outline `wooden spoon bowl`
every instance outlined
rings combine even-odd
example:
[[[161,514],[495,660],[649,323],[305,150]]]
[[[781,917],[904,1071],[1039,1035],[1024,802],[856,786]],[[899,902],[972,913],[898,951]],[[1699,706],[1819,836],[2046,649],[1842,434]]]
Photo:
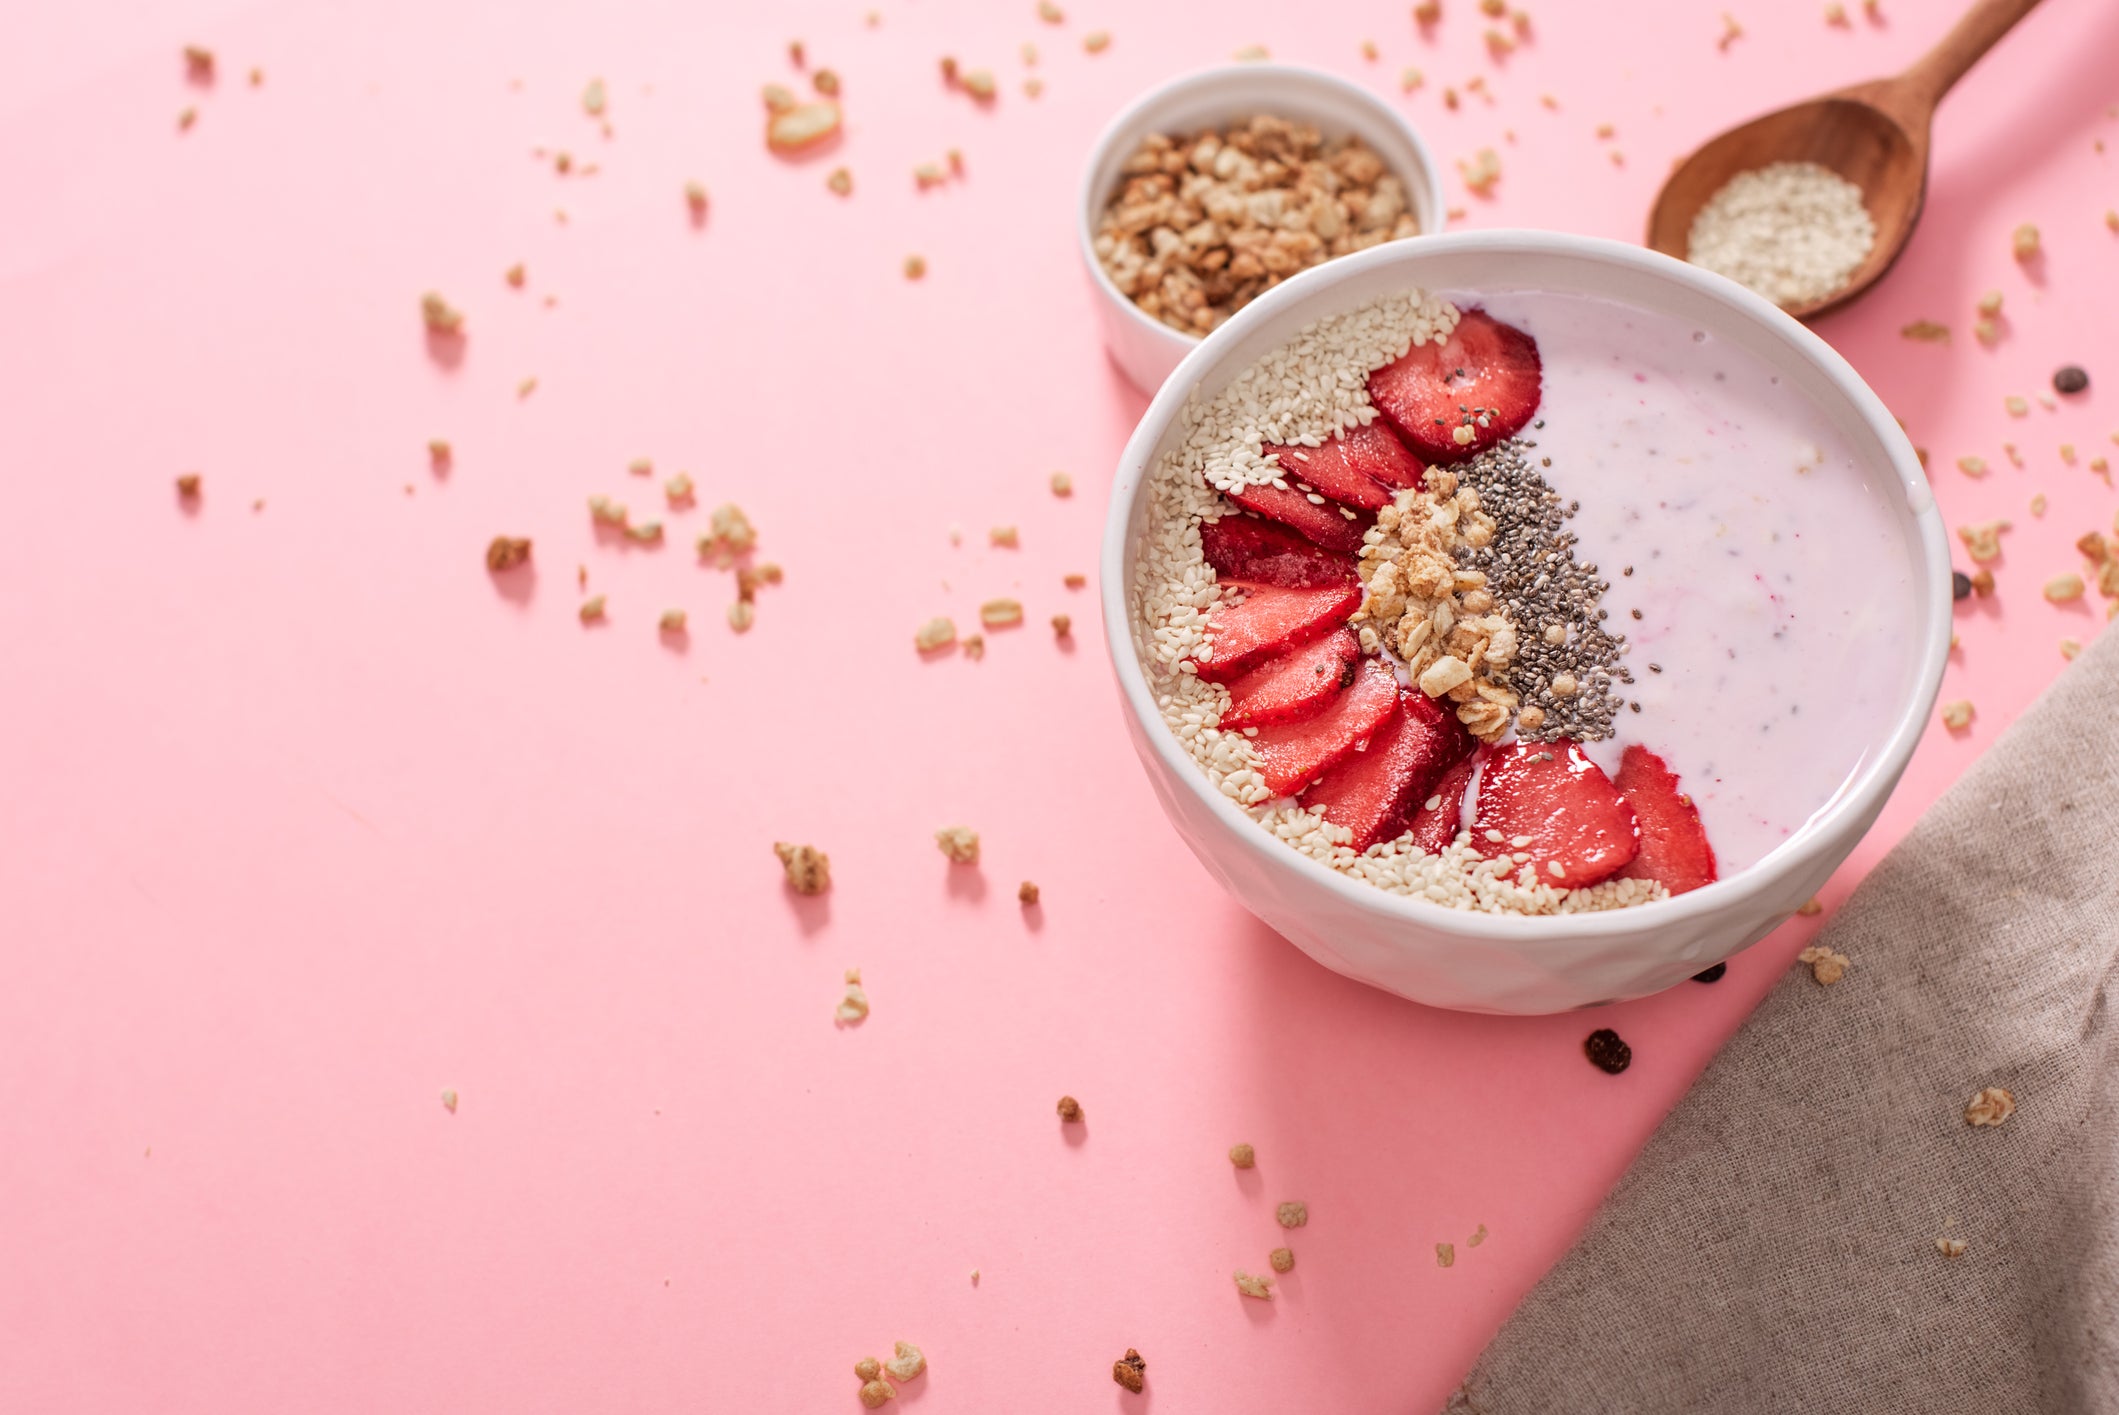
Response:
[[[1681,260],[1687,258],[1692,224],[1702,208],[1735,175],[1779,162],[1810,162],[1831,170],[1859,188],[1877,232],[1873,246],[1846,284],[1826,297],[1788,308],[1796,318],[1811,318],[1844,305],[1866,291],[1891,268],[1903,250],[1921,213],[1926,188],[1932,118],[1939,100],[1981,54],[2002,38],[2039,0],[1979,0],[1944,39],[1903,75],[1854,86],[1765,115],[1716,137],[1682,161],[1667,180],[1650,213],[1646,245]]]

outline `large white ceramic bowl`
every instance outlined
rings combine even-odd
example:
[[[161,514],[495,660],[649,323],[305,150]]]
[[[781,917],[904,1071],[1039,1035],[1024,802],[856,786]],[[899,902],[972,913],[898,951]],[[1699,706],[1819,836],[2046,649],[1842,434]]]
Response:
[[[1944,528],[1914,450],[1883,404],[1844,360],[1813,333],[1765,300],[1720,276],[1634,246],[1564,234],[1503,231],[1444,235],[1394,243],[1326,263],[1268,292],[1203,341],[1164,383],[1123,452],[1109,512],[1100,568],[1107,636],[1135,745],[1168,817],[1214,877],[1251,911],[1329,969],[1411,999],[1454,1009],[1513,1014],[1549,1013],[1643,995],[1671,986],[1764,936],[1812,896],[1871,826],[1907,764],[1936,697],[1950,637],[1950,570]],[[1861,458],[1901,483],[1900,522],[1917,573],[1913,601],[1905,606],[1909,666],[1892,715],[1875,723],[1872,747],[1837,796],[1763,861],[1728,878],[1678,897],[1633,909],[1532,919],[1455,911],[1387,893],[1316,863],[1271,836],[1211,784],[1163,725],[1137,647],[1131,583],[1144,528],[1146,474],[1175,442],[1185,400],[1214,395],[1247,366],[1315,320],[1416,285],[1434,291],[1538,290],[1592,295],[1667,314],[1751,352],[1823,412]]]
[[[1135,387],[1150,395],[1201,341],[1144,313],[1111,282],[1092,248],[1096,227],[1121,178],[1120,168],[1150,133],[1184,135],[1262,113],[1314,123],[1328,137],[1359,135],[1405,184],[1409,204],[1423,234],[1443,229],[1445,210],[1439,175],[1424,143],[1401,115],[1378,96],[1336,75],[1300,66],[1246,63],[1215,68],[1177,78],[1147,92],[1110,121],[1091,150],[1078,195],[1078,239],[1111,356]]]

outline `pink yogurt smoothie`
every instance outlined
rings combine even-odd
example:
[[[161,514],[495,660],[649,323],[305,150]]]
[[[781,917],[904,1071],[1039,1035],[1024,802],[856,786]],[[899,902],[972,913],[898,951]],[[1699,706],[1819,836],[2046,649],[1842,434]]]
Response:
[[[1540,293],[1449,295],[1461,307],[1477,306],[1534,337],[1543,362],[1543,395],[1535,421],[1521,433],[1552,463],[1540,471],[1555,492],[1580,504],[1568,526],[1581,539],[1574,556],[1609,581],[1607,627],[1626,635],[1633,682],[1619,693],[1641,707],[1620,712],[1614,739],[1586,745],[1587,753],[1610,773],[1626,744],[1637,741],[1663,758],[1695,801],[1724,878],[1759,861],[1836,796],[1888,729],[1910,664],[1917,570],[1890,508],[1903,494],[1891,467],[1863,464],[1819,411],[1756,357],[1671,318],[1585,297]]]

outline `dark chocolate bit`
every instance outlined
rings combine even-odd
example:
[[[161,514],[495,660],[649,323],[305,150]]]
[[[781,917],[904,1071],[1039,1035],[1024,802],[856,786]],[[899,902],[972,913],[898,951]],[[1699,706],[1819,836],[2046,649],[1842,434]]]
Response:
[[[1591,1063],[1607,1073],[1615,1075],[1624,1072],[1631,1064],[1631,1048],[1612,1030],[1607,1028],[1594,1031],[1584,1041],[1584,1051]]]
[[[1703,984],[1712,984],[1719,981],[1726,973],[1726,962],[1718,962],[1707,969],[1695,975],[1692,981]]]
[[[2058,369],[2052,379],[2053,386],[2060,394],[2076,394],[2085,391],[2089,385],[2089,376],[2082,367],[2074,365],[2067,365]]]

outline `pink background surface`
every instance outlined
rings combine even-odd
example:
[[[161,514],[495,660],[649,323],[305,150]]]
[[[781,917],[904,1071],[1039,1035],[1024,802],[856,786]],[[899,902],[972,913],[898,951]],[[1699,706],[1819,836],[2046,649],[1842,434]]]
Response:
[[[1425,41],[1398,4],[1072,4],[1061,28],[1021,4],[822,4],[104,4],[28,9],[0,57],[0,467],[0,639],[8,729],[0,735],[0,1409],[50,1411],[855,1409],[851,1362],[907,1337],[933,1362],[905,1399],[925,1411],[1431,1410],[1813,926],[1791,926],[1732,963],[1727,979],[1587,1017],[1502,1021],[1425,1011],[1327,975],[1219,896],[1161,820],[1125,740],[1088,589],[1110,465],[1143,404],[1102,358],[1073,248],[1072,184],[1095,129],[1144,85],[1251,44],[1361,78],[1402,104],[1447,163],[1494,144],[1505,175],[1462,225],[1538,225],[1631,238],[1672,156],[1763,106],[1900,67],[1943,30],[1956,5],[1886,0],[1884,23],[1826,29],[1815,5],[1734,4],[1747,35],[1720,53],[1715,9],[1671,0],[1534,3],[1535,39],[1496,66],[1467,0]],[[1997,599],[1967,606],[1945,695],[1977,702],[1969,733],[1932,732],[1884,821],[1825,897],[1833,903],[2103,620],[2037,595],[2116,498],[2057,444],[2111,454],[2119,323],[2111,71],[2119,9],[2051,0],[1945,106],[1926,221],[1905,262],[1867,302],[1822,326],[1931,450],[1949,523],[2012,518]],[[835,155],[791,164],[764,153],[757,95],[794,37],[845,78],[848,130]],[[744,505],[785,574],[745,638],[724,628],[730,577],[696,564],[689,541],[719,500]],[[660,549],[597,539],[583,498],[661,499],[624,469],[638,455],[702,488]],[[1009,593],[1030,611],[979,663],[914,656],[913,626]],[[1264,1264],[1278,1199],[1308,1201],[1297,1267],[1271,1305],[1240,1300],[1228,1273]],[[778,837],[826,847],[837,884],[825,902],[793,901],[767,848]],[[428,357],[415,304],[435,287],[469,315],[460,365]],[[534,589],[498,594],[481,551],[501,531],[536,538]],[[2003,413],[2071,360],[2099,382],[2057,412]],[[935,81],[943,52],[1003,77],[987,111]],[[1580,1037],[1617,1026],[1637,1059],[1616,1081],[1582,1063]],[[833,1027],[841,969],[861,966],[876,1010],[863,1027]],[[953,822],[984,832],[984,866],[952,871],[929,837]],[[1972,302],[1989,286],[2008,294],[2006,341],[1974,344]],[[954,146],[968,176],[922,196],[910,169]],[[1150,1361],[1148,1397],[1119,1392],[1108,1364],[1130,1344]],[[2027,272],[2007,249],[2018,221],[2041,224],[2048,254]],[[1479,73],[1499,100],[1445,112],[1439,89]],[[577,623],[576,565],[611,603],[606,626]],[[592,74],[609,82],[611,139],[577,105]],[[186,83],[182,43],[219,51],[219,83]],[[687,223],[680,189],[695,176],[714,193],[704,228]],[[1948,348],[1898,338],[1917,317],[1952,325]],[[1041,100],[1021,93],[1023,41],[1040,46]],[[692,611],[688,642],[658,639],[666,606]],[[1083,1099],[1085,1135],[1056,1124],[1061,1092]],[[429,474],[425,440],[454,441],[454,471]],[[183,470],[206,478],[193,515],[171,493]],[[602,170],[557,177],[539,144]],[[984,547],[998,523],[1022,526],[1020,551]],[[849,201],[822,188],[839,161],[856,174]]]

